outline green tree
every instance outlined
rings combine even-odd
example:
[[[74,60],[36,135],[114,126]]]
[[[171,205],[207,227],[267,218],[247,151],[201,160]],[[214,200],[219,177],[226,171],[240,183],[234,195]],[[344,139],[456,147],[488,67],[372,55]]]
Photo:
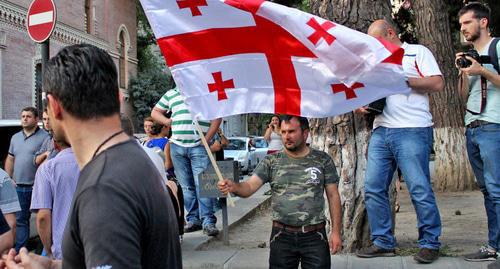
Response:
[[[140,3],[136,1],[137,15],[137,27],[138,31],[137,38],[138,72],[136,77],[131,79],[129,87],[131,92],[133,107],[138,121],[141,125],[144,118],[150,115],[152,108],[166,91],[173,87],[174,83],[171,75],[165,63],[164,59],[161,55],[149,23]]]

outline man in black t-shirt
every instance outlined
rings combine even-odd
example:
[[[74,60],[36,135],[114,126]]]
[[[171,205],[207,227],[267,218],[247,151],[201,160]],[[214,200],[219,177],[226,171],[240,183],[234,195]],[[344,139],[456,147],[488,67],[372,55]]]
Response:
[[[116,69],[112,59],[105,51],[91,45],[83,44],[66,47],[48,62],[44,76],[44,87],[47,91],[48,112],[56,140],[65,141],[72,146],[81,171],[71,210],[65,231],[62,246],[63,257],[62,264],[67,268],[182,268],[181,254],[177,222],[173,207],[159,173],[139,144],[132,140],[122,131],[119,114],[120,108]],[[41,257],[34,259],[23,250],[20,257],[22,263],[36,263],[37,268],[52,268],[61,266],[61,261],[55,261],[38,263]],[[14,258],[12,252],[7,259],[7,264],[13,264]]]

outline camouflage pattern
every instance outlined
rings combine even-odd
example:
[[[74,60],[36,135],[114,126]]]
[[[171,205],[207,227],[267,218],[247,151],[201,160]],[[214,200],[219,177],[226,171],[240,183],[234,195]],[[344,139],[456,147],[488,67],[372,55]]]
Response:
[[[272,208],[272,219],[288,225],[298,226],[311,225],[320,223],[326,220],[324,212],[325,206],[324,192],[326,184],[337,184],[339,180],[337,172],[332,159],[327,153],[312,149],[306,157],[296,159],[289,157],[282,151],[275,154],[266,156],[264,160],[259,163],[254,172],[264,183],[270,183],[272,194],[271,204]]]

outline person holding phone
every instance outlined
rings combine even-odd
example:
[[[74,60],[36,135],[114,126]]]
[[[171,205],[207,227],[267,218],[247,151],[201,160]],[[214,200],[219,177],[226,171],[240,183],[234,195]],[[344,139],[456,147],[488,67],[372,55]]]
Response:
[[[283,145],[281,137],[281,132],[279,124],[280,124],[280,119],[278,115],[273,115],[268,126],[264,135],[264,139],[269,143],[268,150],[267,154],[273,154],[283,149]]]

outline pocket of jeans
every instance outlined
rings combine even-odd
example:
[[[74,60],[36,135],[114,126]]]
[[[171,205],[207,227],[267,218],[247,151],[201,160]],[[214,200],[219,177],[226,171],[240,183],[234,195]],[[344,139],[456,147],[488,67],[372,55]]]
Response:
[[[282,232],[282,230],[279,230],[278,232],[273,235],[274,234],[271,234],[270,243],[270,244],[274,242],[279,236]]]
[[[320,238],[320,240],[326,243],[328,243],[328,241],[326,237],[326,234],[322,234],[324,233],[321,231],[317,231],[316,233]]]

